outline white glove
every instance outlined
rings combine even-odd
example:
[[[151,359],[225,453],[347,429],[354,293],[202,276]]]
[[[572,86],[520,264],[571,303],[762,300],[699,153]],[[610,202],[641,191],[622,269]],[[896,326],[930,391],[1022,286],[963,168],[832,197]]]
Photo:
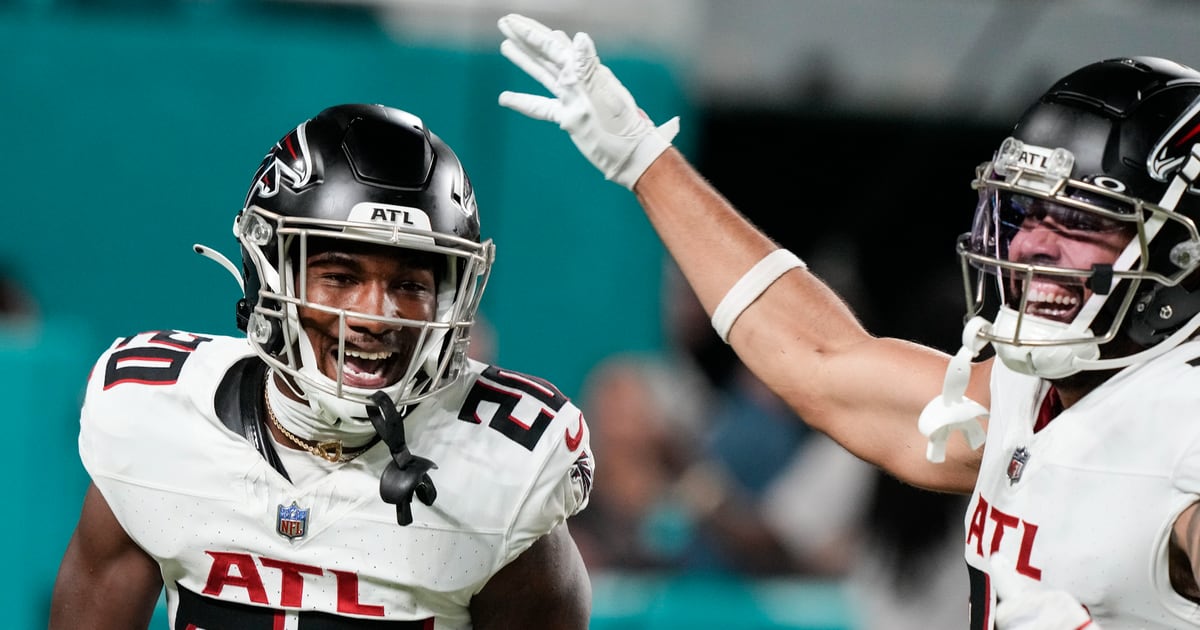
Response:
[[[499,30],[508,38],[500,46],[502,54],[548,89],[554,98],[507,91],[500,93],[499,103],[529,117],[556,123],[567,132],[580,151],[609,179],[631,189],[651,163],[667,148],[678,131],[678,117],[657,128],[637,105],[630,93],[598,58],[593,41],[587,33],[577,33],[572,41],[563,31],[553,31],[535,20],[516,14],[509,14],[498,21]]]
[[[999,599],[995,613],[995,630],[1101,630],[1100,625],[1093,621],[1085,608],[1071,595],[1065,591],[1046,588],[1041,584],[1018,573],[1012,563],[1006,557],[994,553],[989,560],[991,582]]]

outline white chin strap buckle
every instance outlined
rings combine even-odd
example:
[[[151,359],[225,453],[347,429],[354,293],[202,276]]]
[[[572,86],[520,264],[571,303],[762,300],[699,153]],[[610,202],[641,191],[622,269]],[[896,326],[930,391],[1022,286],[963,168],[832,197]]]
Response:
[[[1020,345],[1000,342],[993,344],[998,358],[1010,369],[1019,373],[1049,379],[1061,378],[1079,372],[1083,361],[1095,361],[1099,356],[1099,346],[1087,325],[1093,317],[1083,317],[1082,313],[1070,324],[1027,314],[1023,316],[1013,309],[1006,306],[999,309],[992,327],[993,336],[1003,339],[1016,339],[1018,335],[1021,339],[1054,342],[1050,345]],[[1079,343],[1066,343],[1072,340],[1083,340]],[[1094,295],[1088,303],[1098,298]]]
[[[941,464],[945,459],[946,445],[953,431],[961,431],[972,449],[978,449],[984,442],[987,436],[978,418],[988,417],[988,410],[978,403],[964,396],[970,377],[971,362],[987,342],[977,335],[984,328],[991,324],[981,317],[975,317],[966,324],[963,331],[963,346],[950,360],[944,381],[942,394],[930,401],[921,412],[918,423],[919,429],[928,439],[926,454],[927,461]]]

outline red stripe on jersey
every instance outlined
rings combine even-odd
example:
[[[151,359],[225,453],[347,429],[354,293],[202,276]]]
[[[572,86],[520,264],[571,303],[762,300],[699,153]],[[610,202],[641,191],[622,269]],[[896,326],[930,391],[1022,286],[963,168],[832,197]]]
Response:
[[[1036,433],[1044,428],[1063,411],[1063,404],[1055,386],[1051,385],[1048,390],[1043,401],[1033,430]]]
[[[103,389],[107,390],[120,384],[127,383],[136,383],[148,385],[172,385],[178,382],[174,380],[166,381],[155,381],[144,379],[134,379],[123,379],[115,381],[105,386]]]

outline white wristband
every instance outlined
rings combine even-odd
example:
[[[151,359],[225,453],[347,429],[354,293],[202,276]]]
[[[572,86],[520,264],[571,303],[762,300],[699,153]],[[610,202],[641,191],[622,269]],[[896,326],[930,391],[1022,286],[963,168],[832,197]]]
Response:
[[[728,343],[728,335],[735,321],[746,308],[751,304],[772,284],[786,272],[794,268],[807,268],[806,264],[793,253],[785,249],[777,249],[764,257],[749,270],[733,285],[722,299],[714,311],[711,319],[712,325],[722,340]]]

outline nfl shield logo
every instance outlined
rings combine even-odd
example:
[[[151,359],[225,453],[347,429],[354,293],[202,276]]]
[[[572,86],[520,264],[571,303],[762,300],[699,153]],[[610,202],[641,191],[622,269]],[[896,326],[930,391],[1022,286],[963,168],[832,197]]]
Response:
[[[289,506],[278,505],[277,529],[277,533],[289,539],[296,539],[304,536],[306,532],[307,521],[309,509],[300,509],[297,504],[295,501]]]
[[[1024,447],[1018,447],[1013,453],[1012,457],[1008,466],[1007,475],[1010,480],[1010,485],[1017,483],[1020,479],[1029,457],[1029,451]]]

